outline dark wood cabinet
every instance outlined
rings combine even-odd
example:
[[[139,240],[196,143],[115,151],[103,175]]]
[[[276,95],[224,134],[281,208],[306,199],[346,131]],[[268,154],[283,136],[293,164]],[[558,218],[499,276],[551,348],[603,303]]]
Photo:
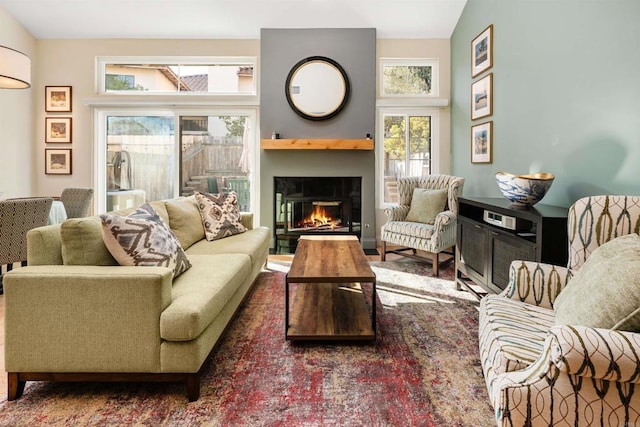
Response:
[[[479,286],[485,291],[491,293],[500,293],[507,286],[510,265],[513,260],[525,260],[542,262],[566,266],[568,253],[567,240],[567,208],[538,204],[528,209],[513,208],[508,200],[500,198],[460,198],[457,232],[456,271],[456,283],[481,296],[471,282]],[[509,217],[515,229],[511,229],[491,223],[491,219],[485,219],[485,211],[492,213],[492,217],[500,216]]]

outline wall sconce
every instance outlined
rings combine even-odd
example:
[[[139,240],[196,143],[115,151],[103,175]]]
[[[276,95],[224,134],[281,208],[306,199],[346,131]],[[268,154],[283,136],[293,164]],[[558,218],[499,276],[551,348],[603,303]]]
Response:
[[[13,49],[4,46],[0,46],[0,88],[5,89],[23,89],[31,87],[31,62],[29,57],[22,53]]]

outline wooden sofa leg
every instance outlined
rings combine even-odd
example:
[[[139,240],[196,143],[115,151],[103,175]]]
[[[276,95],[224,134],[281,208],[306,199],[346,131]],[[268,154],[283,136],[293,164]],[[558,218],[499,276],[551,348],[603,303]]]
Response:
[[[439,253],[434,253],[432,257],[432,265],[433,277],[439,277]]]
[[[386,261],[386,241],[383,240],[381,243],[381,261]]]
[[[11,401],[17,399],[22,396],[27,381],[19,381],[19,374],[14,372],[9,372],[7,375],[7,383],[8,387],[7,400]]]
[[[198,400],[200,393],[200,376],[199,372],[194,374],[189,374],[186,379],[185,384],[186,382],[187,394],[189,402],[193,402]]]

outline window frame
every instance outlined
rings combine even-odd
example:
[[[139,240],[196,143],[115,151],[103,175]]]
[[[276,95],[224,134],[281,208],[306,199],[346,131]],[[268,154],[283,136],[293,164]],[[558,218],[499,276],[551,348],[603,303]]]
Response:
[[[252,56],[96,56],[96,93],[101,96],[164,96],[194,97],[211,96],[238,97],[257,96],[259,75],[258,77],[257,57]],[[165,65],[169,64],[195,66],[228,65],[244,65],[253,67],[253,75],[252,88],[250,92],[179,92],[155,91],[151,92],[143,91],[106,91],[106,74],[107,65],[132,65],[130,64],[153,65]]]
[[[379,98],[386,99],[390,99],[407,98],[412,99],[439,98],[439,59],[435,58],[379,58],[379,86],[378,88]],[[387,66],[431,66],[432,71],[431,80],[431,85],[432,91],[428,94],[386,94],[384,91],[384,68]]]
[[[439,166],[437,160],[440,154],[439,149],[439,111],[437,108],[427,107],[422,108],[418,107],[382,107],[378,108],[377,127],[377,135],[381,135],[381,137],[376,145],[376,155],[377,163],[376,167],[377,183],[377,192],[378,208],[383,209],[398,206],[398,203],[385,202],[384,197],[384,179],[385,175],[384,166],[384,117],[389,115],[420,116],[430,116],[431,120],[430,129],[431,133],[430,138],[430,174],[439,174]]]

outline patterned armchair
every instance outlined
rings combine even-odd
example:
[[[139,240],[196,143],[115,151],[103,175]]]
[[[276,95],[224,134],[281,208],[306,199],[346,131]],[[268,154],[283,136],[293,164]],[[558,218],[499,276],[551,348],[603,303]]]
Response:
[[[481,300],[479,330],[481,363],[498,426],[640,426],[640,333],[572,325],[556,325],[553,307],[558,295],[597,247],[617,237],[640,232],[640,196],[595,196],[580,199],[570,208],[568,221],[569,259],[567,268],[534,262],[513,261],[510,268],[510,279],[507,287],[501,294],[488,296]]]
[[[455,247],[458,206],[458,198],[463,192],[464,178],[447,175],[427,175],[427,176],[398,179],[399,206],[385,210],[388,220],[381,228],[382,252],[381,259],[385,262],[387,253],[393,253],[421,259],[426,259],[417,255],[417,250],[425,251],[432,254],[432,259],[425,258],[433,264],[433,276],[438,276],[440,263],[439,254],[444,251]],[[411,208],[412,197],[416,188],[431,190],[447,189],[447,201],[443,212],[438,213],[433,224],[407,221],[407,216]],[[391,250],[387,250],[387,242],[401,246],[401,248]],[[408,249],[412,253],[406,253]]]
[[[88,216],[94,189],[88,188],[65,188],[61,194],[60,199],[64,205],[67,216],[67,218],[80,218]]]
[[[7,272],[12,269],[15,262],[25,266],[27,259],[27,250],[26,235],[28,231],[34,228],[47,225],[48,218],[53,200],[52,198],[33,197],[35,198],[29,198],[9,199],[0,201],[0,294],[3,293],[1,269],[5,264]]]

